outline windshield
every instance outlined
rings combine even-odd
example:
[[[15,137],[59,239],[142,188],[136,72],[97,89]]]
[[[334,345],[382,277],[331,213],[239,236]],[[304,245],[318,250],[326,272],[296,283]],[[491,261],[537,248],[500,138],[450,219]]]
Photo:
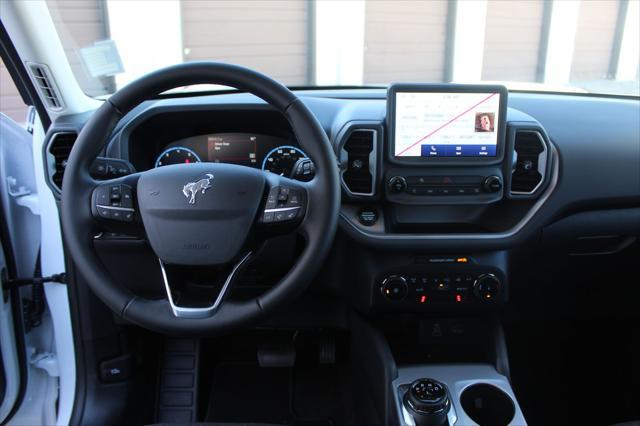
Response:
[[[548,1],[540,0],[518,1],[399,1],[267,0],[245,1],[165,0],[120,1],[92,0],[79,1],[46,0],[74,74],[85,93],[93,97],[107,96],[132,80],[158,68],[182,62],[208,60],[238,64],[258,70],[289,86],[385,86],[393,82],[500,82],[512,89],[601,93],[640,96],[639,57],[640,48],[639,1]]]

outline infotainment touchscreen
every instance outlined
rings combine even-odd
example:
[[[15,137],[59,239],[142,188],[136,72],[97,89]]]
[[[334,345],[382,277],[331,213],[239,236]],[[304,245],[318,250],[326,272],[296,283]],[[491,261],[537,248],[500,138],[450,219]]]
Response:
[[[393,97],[392,117],[393,122],[392,155],[395,159],[417,160],[435,158],[495,159],[499,153],[498,149],[503,136],[504,104],[507,90],[500,86],[473,86],[451,85],[452,91],[446,90],[446,85],[441,85],[436,88],[425,86],[425,90],[406,88],[397,87],[389,92]]]

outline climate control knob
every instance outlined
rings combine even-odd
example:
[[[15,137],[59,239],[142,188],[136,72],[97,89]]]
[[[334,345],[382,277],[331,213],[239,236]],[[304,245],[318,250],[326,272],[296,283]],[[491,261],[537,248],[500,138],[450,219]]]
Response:
[[[390,178],[388,182],[388,186],[391,192],[398,193],[404,192],[407,187],[407,184],[405,178],[401,176],[395,176],[391,178]]]
[[[487,192],[493,193],[495,192],[499,192],[502,188],[502,181],[500,177],[495,175],[493,175],[485,178],[482,185],[484,191]]]
[[[491,301],[497,298],[500,292],[501,286],[500,280],[493,274],[484,274],[479,276],[474,283],[473,288],[474,293],[480,300],[485,301]]]
[[[408,290],[406,279],[401,276],[393,275],[384,279],[382,283],[381,290],[382,294],[390,300],[394,301],[398,301],[403,299],[406,297]]]

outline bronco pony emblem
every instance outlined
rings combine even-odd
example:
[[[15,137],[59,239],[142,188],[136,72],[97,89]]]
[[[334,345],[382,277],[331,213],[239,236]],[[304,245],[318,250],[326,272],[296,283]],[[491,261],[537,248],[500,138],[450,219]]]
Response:
[[[183,194],[189,199],[189,204],[196,204],[196,195],[200,190],[203,195],[207,189],[211,188],[211,180],[215,177],[211,174],[205,174],[206,177],[195,182],[190,182],[185,185],[182,190]]]

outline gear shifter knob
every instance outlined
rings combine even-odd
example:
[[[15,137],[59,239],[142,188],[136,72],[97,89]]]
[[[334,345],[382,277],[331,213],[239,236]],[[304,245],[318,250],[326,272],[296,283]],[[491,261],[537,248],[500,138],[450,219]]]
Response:
[[[450,402],[446,386],[442,383],[433,379],[424,378],[412,382],[403,399],[404,406],[413,417],[415,421],[416,426],[443,426],[448,425],[447,415],[450,408]]]

